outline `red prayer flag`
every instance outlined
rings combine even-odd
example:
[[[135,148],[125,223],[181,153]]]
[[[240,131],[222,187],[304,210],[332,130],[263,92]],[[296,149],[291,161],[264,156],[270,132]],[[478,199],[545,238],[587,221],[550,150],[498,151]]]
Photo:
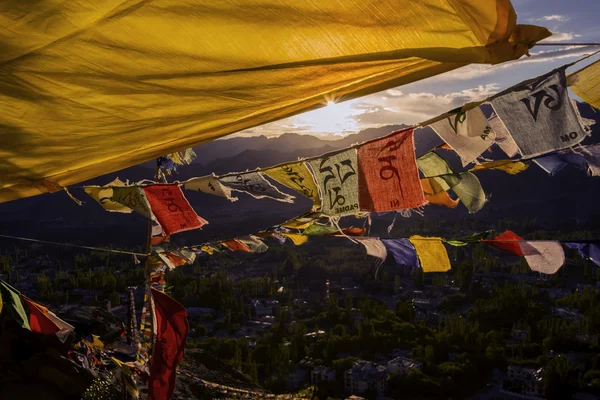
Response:
[[[61,329],[57,324],[53,322],[51,318],[47,315],[48,311],[47,308],[40,305],[25,296],[21,294],[21,297],[25,303],[28,307],[30,312],[29,320],[30,326],[31,331],[42,334],[46,335],[50,335],[59,332]]]
[[[167,295],[152,288],[152,294],[155,312],[156,330],[156,342],[154,348],[149,380],[148,395],[148,400],[167,400],[171,398],[174,390],[176,377],[176,367],[182,361],[189,327],[186,308]]]
[[[395,132],[380,139],[363,145],[358,148],[359,184],[359,200],[360,210],[374,212],[381,212],[414,208],[422,206],[426,203],[419,177],[415,154],[413,134],[413,127]]]
[[[239,241],[234,239],[234,240],[225,241],[221,243],[232,251],[237,251],[250,252],[250,250],[247,245],[242,242]]]
[[[519,256],[524,256],[521,246],[519,241],[523,241],[523,238],[517,235],[513,231],[508,230],[491,240],[482,240],[482,242],[487,243],[495,247],[513,254]]]
[[[144,187],[144,192],[150,205],[152,212],[161,226],[165,235],[170,235],[178,232],[196,229],[200,228],[208,222],[196,214],[183,194],[178,184],[157,184]]]

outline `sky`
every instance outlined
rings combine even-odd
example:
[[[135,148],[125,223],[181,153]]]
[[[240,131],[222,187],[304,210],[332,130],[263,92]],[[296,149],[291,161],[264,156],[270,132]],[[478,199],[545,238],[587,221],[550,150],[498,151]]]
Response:
[[[415,124],[472,101],[478,101],[522,81],[545,73],[559,66],[575,61],[587,54],[600,50],[600,47],[570,47],[568,43],[591,42],[600,42],[600,0],[512,0],[520,24],[532,24],[546,27],[554,34],[545,42],[560,42],[566,45],[557,47],[543,46],[534,47],[530,52],[531,57],[524,57],[519,60],[496,65],[471,65],[424,80],[342,103],[331,103],[326,107],[241,132],[233,136],[253,136],[262,135],[273,137],[289,132],[316,135],[325,139],[335,139],[367,128],[393,124]],[[600,58],[596,56],[571,68],[567,72],[575,71]]]

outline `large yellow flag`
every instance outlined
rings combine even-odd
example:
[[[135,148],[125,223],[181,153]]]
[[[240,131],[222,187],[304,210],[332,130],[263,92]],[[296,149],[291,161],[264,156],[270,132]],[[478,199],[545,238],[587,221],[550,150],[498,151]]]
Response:
[[[0,202],[51,191],[209,141],[228,134],[320,107],[330,100],[346,100],[427,78],[472,63],[498,63],[521,57],[533,43],[550,35],[545,28],[516,24],[516,15],[509,0],[339,0],[317,1],[295,0],[102,0],[40,1],[4,0],[0,6],[0,158]]]
[[[600,60],[599,60],[578,71],[574,72],[568,76],[568,83],[571,89],[580,97],[585,101],[597,108],[600,108]]]
[[[275,167],[262,171],[267,175],[282,184],[301,193],[312,200],[314,204],[314,208],[320,208],[321,202],[318,189],[315,182],[312,174],[308,169],[304,162],[296,162]]]
[[[415,248],[420,261],[423,272],[445,272],[451,269],[450,261],[445,247],[439,237],[424,237],[417,235],[415,235],[408,238]]]

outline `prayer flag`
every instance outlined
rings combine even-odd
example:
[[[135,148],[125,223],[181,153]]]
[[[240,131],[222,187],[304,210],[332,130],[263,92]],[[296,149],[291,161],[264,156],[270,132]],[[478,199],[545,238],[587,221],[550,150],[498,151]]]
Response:
[[[124,183],[117,178],[113,181],[104,186],[88,186],[84,187],[84,191],[103,207],[106,210],[112,212],[131,213],[132,209],[121,204],[117,202],[112,199],[113,195],[113,190],[112,186],[124,186]]]
[[[165,234],[170,235],[178,232],[201,228],[208,222],[197,215],[183,194],[178,184],[157,184],[144,187],[144,192],[150,205],[152,212],[162,227]]]
[[[229,250],[234,251],[250,252],[250,250],[246,244],[236,239],[232,239],[234,240],[230,240],[221,242],[222,245],[226,246]]]
[[[531,270],[546,274],[554,274],[561,268],[565,261],[564,251],[560,243],[556,241],[523,241],[518,243]]]
[[[450,189],[455,193],[471,214],[480,210],[486,202],[486,197],[479,180],[475,175],[469,172],[455,173],[444,159],[435,152],[429,152],[419,158],[417,161],[419,168],[425,177],[432,177],[441,189],[445,190]]]
[[[493,232],[493,230],[489,230],[481,233],[476,233],[466,237],[450,239],[444,239],[443,241],[453,246],[465,246],[469,244],[478,243],[485,239],[487,236]]]
[[[448,256],[447,251],[442,242],[442,239],[438,237],[423,237],[418,235],[414,235],[409,238],[417,253],[422,268],[424,273],[433,272],[445,272],[451,269],[450,261]]]
[[[573,73],[568,76],[568,84],[573,91],[586,102],[600,109],[600,60],[599,60]]]
[[[416,208],[424,205],[425,201],[419,178],[418,168],[416,163],[413,133],[413,128],[395,132],[380,139],[362,145],[358,148],[359,188],[359,200],[360,210],[374,212],[381,212]]]
[[[166,400],[172,397],[175,385],[177,364],[182,361],[189,327],[187,319],[187,311],[182,305],[167,295],[151,288],[155,312],[156,336],[148,385],[148,400]]]
[[[500,118],[494,113],[488,121],[489,125],[492,129],[494,131],[496,144],[505,152],[508,157],[514,157],[518,152],[518,148],[512,137],[506,128],[506,127]]]
[[[554,154],[541,157],[535,159],[534,162],[549,174],[554,175],[567,165],[572,165],[585,171],[590,176],[600,176],[600,145],[596,144],[594,145],[584,146],[577,149],[568,149]]]
[[[0,281],[0,294],[3,300],[3,310],[10,310],[13,319],[22,327],[31,331],[28,315],[30,314],[26,312],[24,308],[23,302],[18,291],[4,281]]]
[[[313,200],[314,208],[319,208],[321,205],[318,189],[311,173],[304,162],[296,162],[279,166],[262,171],[276,181],[296,191]]]
[[[323,236],[329,234],[334,234],[340,231],[335,225],[324,225],[316,222],[312,224],[302,232],[303,235],[312,236]]]
[[[482,242],[487,243],[497,248],[518,256],[523,256],[524,254],[519,244],[524,239],[513,232],[508,230],[491,240],[482,240]]]
[[[283,202],[293,203],[294,196],[289,195],[282,192],[270,183],[264,178],[263,174],[257,171],[252,171],[243,173],[226,175],[219,178],[220,182],[229,189],[246,193],[258,199],[269,198]]]
[[[480,109],[477,107],[465,112],[460,109],[453,114],[442,120],[431,124],[431,127],[443,141],[452,147],[461,158],[463,167],[475,160],[494,143],[494,136],[493,131],[489,125],[487,120]]]
[[[455,200],[451,198],[447,192],[443,188],[441,183],[446,183],[440,178],[425,178],[421,180],[421,184],[423,188],[424,195],[429,204],[437,205],[441,205],[445,206],[449,208],[456,208],[460,202],[459,200]]]
[[[294,245],[299,246],[307,242],[308,240],[308,236],[297,234],[287,233],[283,233],[281,234],[291,240],[294,244]]]
[[[263,253],[268,250],[268,246],[258,238],[252,235],[236,239],[243,244],[248,248],[250,252],[255,253]]]
[[[513,138],[519,149],[521,154],[525,156],[533,156],[573,146],[583,140],[586,134],[580,122],[580,118],[568,95],[564,67],[545,75],[521,83],[505,91],[491,101],[493,107],[498,116],[503,122]]]
[[[375,257],[379,259],[383,262],[386,260],[387,254],[387,250],[385,246],[381,240],[373,238],[362,238],[356,239],[364,246],[366,250],[368,255]]]
[[[213,175],[206,176],[197,178],[193,178],[183,183],[185,189],[190,190],[195,190],[200,192],[214,195],[224,197],[233,202],[239,199],[236,197],[232,197],[230,188],[224,185],[219,181],[218,177],[213,174]]]
[[[590,260],[600,267],[600,242],[566,242],[565,245],[571,249],[576,249],[582,258]]]
[[[507,173],[513,175],[517,174],[524,171],[528,168],[528,165],[520,161],[504,160],[495,160],[497,161],[486,162],[476,166],[470,170],[475,171],[491,169],[499,170]]]
[[[347,150],[320,158],[309,162],[319,188],[321,199],[322,197],[322,213],[328,215],[352,215],[359,211],[359,201],[357,167],[357,151],[352,148]]]
[[[62,329],[49,317],[47,308],[42,306],[21,294],[22,299],[29,309],[29,323],[31,331],[42,334],[47,335],[55,334]]]
[[[413,269],[419,266],[417,255],[415,248],[408,239],[404,238],[400,238],[396,239],[380,239],[386,247],[392,254],[397,264],[409,266]]]
[[[113,195],[112,200],[129,208],[145,216],[150,218],[152,215],[148,201],[143,189],[138,186],[128,186],[126,187],[113,187]]]

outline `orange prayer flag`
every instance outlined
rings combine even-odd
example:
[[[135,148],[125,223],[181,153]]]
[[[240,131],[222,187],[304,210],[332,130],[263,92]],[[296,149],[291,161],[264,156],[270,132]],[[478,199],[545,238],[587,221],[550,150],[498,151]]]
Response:
[[[232,251],[235,251],[250,252],[250,250],[247,245],[235,239],[231,240],[230,240],[222,242],[221,243]]]
[[[362,211],[381,212],[414,208],[419,207],[425,204],[425,200],[420,182],[414,147],[413,128],[409,128],[391,134],[380,139],[363,145],[358,148],[359,184],[359,204]]]
[[[58,332],[62,329],[55,323],[52,320],[48,315],[48,309],[32,300],[21,294],[21,297],[25,303],[28,307],[30,312],[29,321],[30,327],[32,332],[40,333],[46,335],[50,335]]]
[[[455,208],[460,204],[459,200],[455,200],[451,198],[447,192],[436,182],[434,178],[425,178],[421,179],[421,183],[426,200],[431,204],[438,205],[442,205],[451,208]]]
[[[152,212],[163,229],[165,234],[170,235],[178,232],[196,229],[200,228],[208,222],[196,214],[183,194],[178,184],[157,184],[144,187],[144,192],[151,207]]]

